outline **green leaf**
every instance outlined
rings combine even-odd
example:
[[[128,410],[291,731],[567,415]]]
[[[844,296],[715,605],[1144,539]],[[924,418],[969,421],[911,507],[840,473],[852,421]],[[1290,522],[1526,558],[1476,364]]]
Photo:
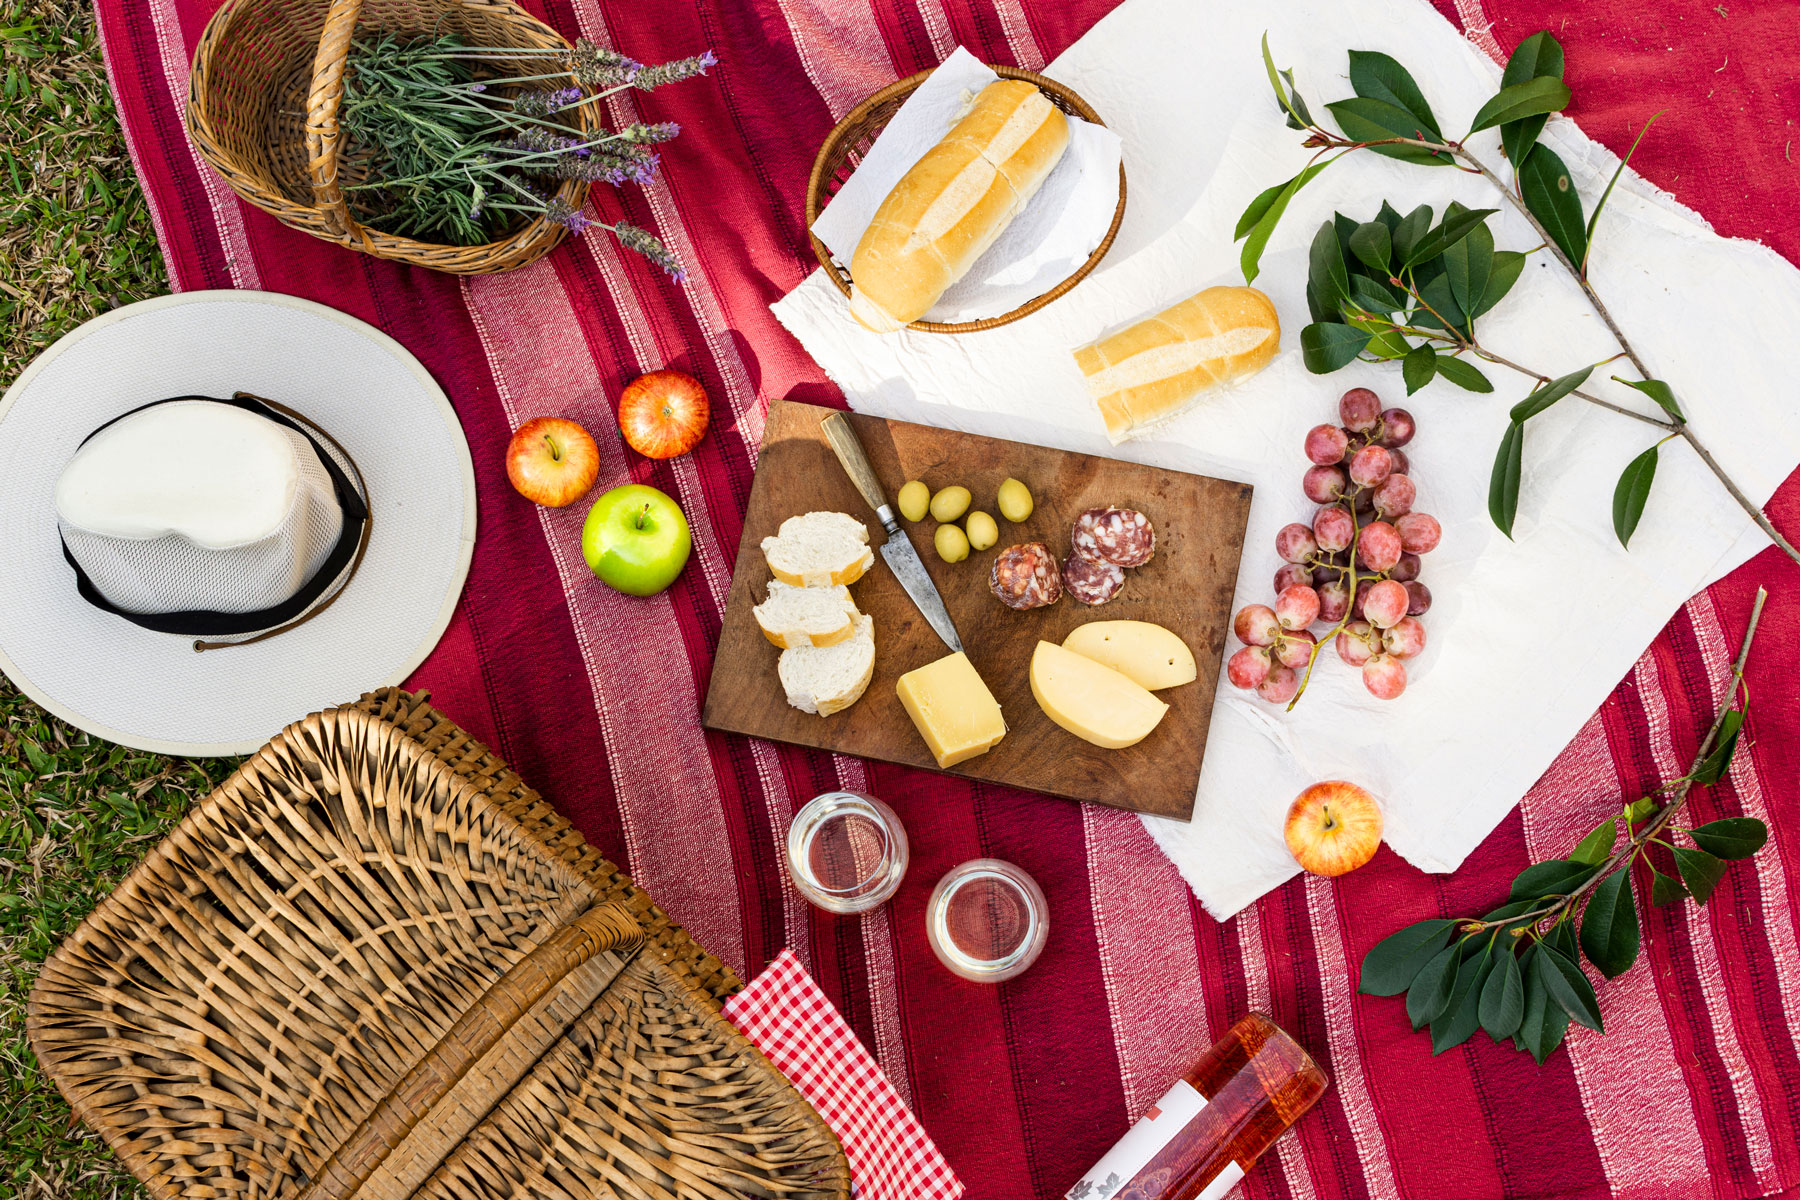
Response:
[[[1523,985],[1517,956],[1505,945],[1500,948],[1498,961],[1485,982],[1479,1004],[1478,1014],[1481,1026],[1495,1042],[1499,1042],[1513,1035],[1519,1027],[1524,1005]]]
[[[1435,366],[1437,375],[1466,390],[1478,393],[1490,393],[1493,389],[1491,382],[1475,367],[1462,359],[1448,356],[1441,356],[1436,359]]]
[[[1405,306],[1390,288],[1361,273],[1350,276],[1350,298],[1366,311],[1386,316],[1399,311]]]
[[[1407,993],[1407,1013],[1415,1032],[1440,1016],[1448,1005],[1454,988],[1461,958],[1461,946],[1453,943],[1435,954],[1416,975]]]
[[[1610,180],[1594,210],[1588,220],[1585,231],[1588,252],[1591,253],[1593,235],[1600,215],[1609,199],[1613,189],[1639,144],[1651,125],[1663,113],[1659,112],[1651,116],[1637,134]],[[1582,265],[1585,271],[1585,261]]]
[[[1268,241],[1295,193],[1322,170],[1337,159],[1333,158],[1312,165],[1279,188],[1247,231],[1242,231],[1244,218],[1240,218],[1238,237],[1246,237],[1245,243],[1240,253],[1240,264],[1247,284],[1254,281],[1260,271],[1260,259]],[[1268,190],[1254,198],[1244,217],[1261,204]]]
[[[1671,388],[1667,383],[1659,380],[1627,380],[1615,375],[1610,377],[1615,381],[1638,390],[1649,396],[1674,420],[1679,424],[1685,424],[1686,420],[1676,401]]]
[[[1622,546],[1628,547],[1630,539],[1639,523],[1653,483],[1658,460],[1658,445],[1653,445],[1629,463],[1620,476],[1613,495],[1612,516],[1615,533]]]
[[[1617,817],[1610,817],[1598,825],[1580,841],[1569,857],[1571,861],[1594,867],[1598,867],[1610,858],[1618,837]]]
[[[1493,234],[1482,221],[1474,226],[1466,236],[1446,248],[1443,256],[1451,293],[1464,314],[1473,315],[1485,297],[1495,256]]]
[[[1437,276],[1418,288],[1421,306],[1414,314],[1414,323],[1429,328],[1440,328],[1467,336],[1468,320],[1453,294],[1447,274]]]
[[[1629,823],[1634,825],[1644,820],[1656,811],[1657,807],[1653,797],[1643,797],[1625,807],[1625,814]]]
[[[1387,226],[1391,234],[1397,231],[1402,220],[1402,216],[1388,201],[1384,200],[1377,215],[1377,219]]]
[[[1695,784],[1708,785],[1718,782],[1727,772],[1736,748],[1744,717],[1742,710],[1734,709],[1727,712],[1720,725],[1717,740],[1713,749],[1689,777]]]
[[[1234,232],[1234,241],[1241,240],[1257,226],[1285,194],[1289,198],[1314,177],[1336,160],[1332,158],[1312,164],[1294,178],[1266,189],[1254,198],[1240,217]]]
[[[1519,252],[1499,251],[1493,255],[1489,278],[1481,301],[1470,314],[1471,318],[1480,316],[1493,308],[1511,289],[1521,274],[1527,256]]]
[[[1673,850],[1673,857],[1681,878],[1689,892],[1698,903],[1705,905],[1729,865],[1725,861],[1701,849],[1676,846]]]
[[[1409,987],[1422,968],[1443,948],[1457,922],[1450,919],[1430,919],[1413,924],[1384,939],[1369,951],[1361,964],[1358,993],[1385,996],[1398,995]]]
[[[1355,360],[1371,339],[1371,333],[1345,324],[1333,323],[1314,323],[1303,327],[1300,338],[1304,365],[1310,373],[1325,374],[1337,370]]]
[[[1569,261],[1577,266],[1584,262],[1587,244],[1580,197],[1565,166],[1555,153],[1540,143],[1534,146],[1518,172],[1520,190],[1527,208],[1544,228]]]
[[[1373,320],[1350,315],[1347,319],[1349,324],[1370,334],[1370,339],[1365,349],[1366,353],[1377,359],[1384,360],[1404,359],[1412,348],[1408,342],[1384,320]]]
[[[1436,353],[1431,343],[1422,343],[1407,354],[1403,363],[1402,372],[1407,394],[1411,395],[1430,382],[1435,372]]]
[[[1333,222],[1328,221],[1321,224],[1309,248],[1309,282],[1314,286],[1321,301],[1327,303],[1335,310],[1349,293],[1349,283],[1341,242]]]
[[[1286,124],[1288,128],[1299,130],[1310,127],[1313,123],[1310,113],[1302,97],[1297,90],[1292,69],[1284,69],[1279,73],[1288,86],[1288,98],[1292,108],[1287,117]]]
[[[1544,939],[1545,947],[1557,949],[1571,961],[1576,961],[1579,953],[1576,941],[1574,914],[1565,913],[1563,917],[1556,922]]]
[[[1428,103],[1410,73],[1392,57],[1380,52],[1349,50],[1349,76],[1352,87],[1358,96],[1388,103],[1409,113],[1421,127],[1432,134],[1434,140],[1443,140]]]
[[[1535,1044],[1529,1049],[1540,1066],[1560,1046],[1570,1025],[1570,1016],[1558,1005],[1547,999]]]
[[[1519,873],[1514,880],[1509,893],[1513,900],[1533,900],[1545,897],[1565,895],[1593,874],[1595,868],[1590,864],[1563,859],[1554,859],[1532,864]]]
[[[1570,955],[1546,942],[1540,943],[1542,951],[1538,957],[1537,968],[1551,998],[1567,1013],[1581,1024],[1598,1032],[1604,1032],[1603,1020],[1593,988],[1582,969]]]
[[[1767,826],[1756,818],[1736,817],[1717,820],[1690,830],[1690,835],[1696,844],[1709,853],[1723,859],[1735,860],[1751,857],[1766,843],[1768,836]]]
[[[1439,135],[1423,127],[1413,115],[1394,105],[1377,99],[1356,97],[1327,104],[1345,135],[1359,143],[1371,143],[1392,138],[1435,140]],[[1449,165],[1452,161],[1448,154],[1410,145],[1369,145],[1368,149],[1385,156],[1420,165]]]
[[[1678,902],[1688,897],[1688,891],[1678,880],[1653,869],[1652,875],[1651,902],[1655,908]]]
[[[1489,514],[1495,525],[1510,539],[1516,515],[1522,467],[1522,454],[1523,426],[1515,421],[1510,423],[1499,447],[1491,473],[1488,500]]]
[[[1513,422],[1520,424],[1544,411],[1579,387],[1585,382],[1594,367],[1589,366],[1542,384],[1512,408],[1510,415]]]
[[[1474,229],[1495,213],[1498,209],[1476,209],[1453,214],[1447,213],[1441,223],[1414,244],[1403,261],[1403,265],[1410,266],[1418,262],[1438,256],[1463,239]]]
[[[1548,31],[1541,31],[1522,41],[1510,57],[1503,75],[1503,87],[1516,85],[1536,77],[1562,78],[1564,71],[1564,55],[1559,43]],[[1507,157],[1515,168],[1524,161],[1546,123],[1547,115],[1538,115],[1507,123],[1501,127],[1502,142]]]
[[[1571,100],[1571,91],[1562,80],[1554,77],[1539,76],[1517,84],[1506,86],[1482,106],[1476,115],[1470,130],[1470,134],[1504,123],[1561,111]]]
[[[1634,896],[1630,886],[1630,869],[1622,869],[1613,873],[1593,890],[1581,920],[1580,942],[1583,953],[1607,978],[1615,978],[1629,969],[1639,953],[1640,934]]]
[[[1349,251],[1369,267],[1382,273],[1383,279],[1388,276],[1391,252],[1391,232],[1385,224],[1378,220],[1359,225],[1349,239]]]
[[[1433,214],[1432,206],[1421,204],[1400,220],[1393,233],[1393,247],[1395,255],[1402,261],[1409,260],[1413,248],[1430,227]]]
[[[1485,941],[1479,957],[1467,963],[1459,971],[1451,996],[1444,1010],[1431,1024],[1434,1056],[1467,1040],[1479,1026],[1480,1001],[1487,979],[1495,967],[1491,941]]]
[[[1265,30],[1262,40],[1262,55],[1269,80],[1281,107],[1287,114],[1290,121],[1298,122],[1299,114],[1283,86],[1280,75],[1274,65],[1268,42],[1268,35]],[[1301,124],[1294,124],[1290,127],[1303,128]]]

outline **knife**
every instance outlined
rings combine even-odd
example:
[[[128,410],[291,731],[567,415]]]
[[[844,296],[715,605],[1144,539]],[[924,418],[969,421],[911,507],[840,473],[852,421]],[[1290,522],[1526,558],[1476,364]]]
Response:
[[[847,475],[881,522],[886,534],[880,553],[894,575],[934,631],[953,651],[963,652],[964,648],[940,594],[929,576],[917,551],[899,525],[894,511],[886,501],[879,481],[853,429],[841,414],[833,413],[823,418],[822,428],[831,447]]]

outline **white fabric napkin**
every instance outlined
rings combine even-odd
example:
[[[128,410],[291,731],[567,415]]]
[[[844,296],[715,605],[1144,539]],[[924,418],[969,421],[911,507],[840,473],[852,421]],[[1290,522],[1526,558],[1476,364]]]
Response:
[[[1080,267],[1102,240],[1117,208],[1121,139],[1113,130],[1070,117],[1070,145],[1027,206],[961,280],[951,287],[925,316],[932,322],[955,323],[1002,315],[1053,288]],[[976,94],[999,77],[960,45],[901,106],[855,171],[811,227],[840,263],[848,264],[875,212],[896,183],[967,111]]]
[[[1142,440],[1111,449],[1068,353],[1103,329],[1219,282],[1241,282],[1231,230],[1251,196],[1299,171],[1308,155],[1275,106],[1259,54],[1265,28],[1278,66],[1291,67],[1313,111],[1348,95],[1346,49],[1383,49],[1411,68],[1446,132],[1459,134],[1498,84],[1498,70],[1422,0],[1293,0],[1265,5],[1194,5],[1188,0],[1127,0],[1045,71],[1081,92],[1122,136],[1131,195],[1122,231],[1103,266],[1069,294],[1023,321],[972,335],[868,334],[849,318],[842,297],[816,274],[774,308],[860,411],[1250,481],[1256,488],[1235,604],[1270,599],[1276,529],[1314,511],[1299,490],[1304,430],[1335,417],[1336,397],[1359,384],[1416,413],[1420,433],[1408,448],[1422,508],[1441,519],[1445,536],[1421,575],[1434,594],[1427,645],[1400,700],[1377,702],[1331,653],[1291,715],[1220,683],[1192,824],[1145,821],[1210,911],[1223,919],[1297,872],[1282,842],[1282,814],[1303,786],[1326,777],[1357,780],[1384,800],[1389,845],[1425,871],[1451,872],[1513,807],[1688,596],[1765,547],[1762,535],[1682,443],[1665,446],[1653,494],[1629,552],[1618,547],[1610,526],[1610,493],[1623,466],[1652,442],[1652,429],[1571,398],[1530,422],[1518,520],[1510,542],[1491,525],[1484,506],[1490,466],[1512,405],[1530,390],[1524,377],[1483,364],[1497,391],[1479,397],[1438,381],[1406,400],[1398,366],[1356,365],[1324,378],[1307,374],[1298,354],[1308,242],[1334,208],[1367,221],[1386,197],[1404,212],[1420,202],[1503,208],[1491,222],[1500,248],[1529,250],[1537,239],[1481,178],[1357,154],[1332,167],[1299,195],[1270,245],[1257,285],[1274,299],[1283,322],[1283,352],[1264,373]],[[1671,382],[1701,437],[1751,498],[1764,502],[1800,458],[1800,414],[1791,403],[1800,272],[1763,245],[1719,238],[1699,219],[1628,171],[1600,220],[1590,268],[1596,286],[1659,377]],[[1615,353],[1616,348],[1565,273],[1537,254],[1507,299],[1477,324],[1483,344],[1554,376]],[[1553,119],[1543,137],[1568,163],[1589,211],[1618,161],[1567,120]],[[1638,394],[1606,380],[1623,362],[1596,370],[1589,386],[1620,403],[1643,404]],[[1470,142],[1494,166],[1503,162],[1494,130]]]

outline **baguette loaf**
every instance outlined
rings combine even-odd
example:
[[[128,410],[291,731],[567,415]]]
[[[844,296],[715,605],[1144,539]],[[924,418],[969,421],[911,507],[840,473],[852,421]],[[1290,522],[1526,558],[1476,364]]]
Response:
[[[875,653],[874,629],[871,617],[859,613],[853,619],[853,632],[849,638],[832,646],[821,648],[801,646],[783,650],[778,660],[778,675],[790,704],[804,712],[828,716],[848,708],[859,699],[872,679]]]
[[[1280,326],[1274,306],[1262,292],[1250,287],[1215,286],[1073,352],[1114,445],[1129,439],[1151,425],[1186,412],[1209,388],[1241,382],[1260,371],[1279,351]]]
[[[937,145],[918,160],[883,201],[861,239],[849,265],[852,278],[851,313],[861,324],[878,333],[892,332],[925,315],[948,287],[961,278],[1025,205],[1061,157],[1070,139],[1067,118],[1032,83],[998,80],[982,89],[968,112]]]
[[[860,613],[845,586],[813,587],[795,587],[775,578],[769,582],[766,601],[754,607],[752,613],[765,636],[775,646],[785,649],[799,646],[828,647],[853,636],[853,618]]]
[[[831,512],[813,512],[785,519],[776,535],[763,539],[761,547],[772,573],[780,582],[796,587],[826,587],[855,583],[873,563],[873,553],[867,545],[869,535],[865,524],[846,514]]]

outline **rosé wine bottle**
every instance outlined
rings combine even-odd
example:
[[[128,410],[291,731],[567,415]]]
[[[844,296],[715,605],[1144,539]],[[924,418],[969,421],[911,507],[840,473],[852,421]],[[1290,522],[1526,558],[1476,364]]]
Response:
[[[1065,1195],[1065,1200],[1220,1200],[1281,1135],[1318,1101],[1330,1084],[1327,1075],[1293,1039],[1266,1016],[1254,1012],[1235,1023]]]

